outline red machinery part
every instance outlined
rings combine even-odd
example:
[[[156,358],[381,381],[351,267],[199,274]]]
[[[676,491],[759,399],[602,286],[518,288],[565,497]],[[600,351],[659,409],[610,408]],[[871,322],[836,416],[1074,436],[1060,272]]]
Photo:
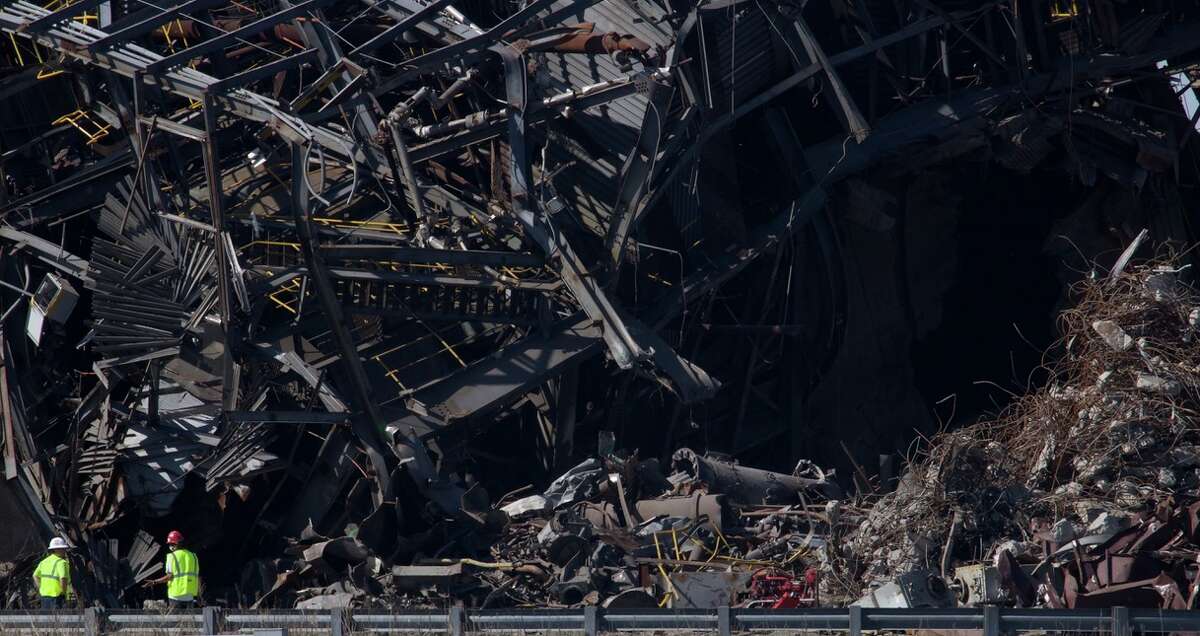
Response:
[[[758,605],[779,609],[816,606],[818,600],[817,587],[818,578],[816,569],[809,568],[802,579],[780,572],[765,570],[756,573],[752,578],[750,586],[750,596]]]

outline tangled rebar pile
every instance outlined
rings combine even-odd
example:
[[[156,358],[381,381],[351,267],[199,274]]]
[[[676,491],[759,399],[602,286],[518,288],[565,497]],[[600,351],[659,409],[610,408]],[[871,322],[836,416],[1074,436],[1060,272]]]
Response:
[[[893,493],[882,496],[830,565],[829,585],[844,585],[837,591],[854,597],[863,589],[907,571],[927,569],[948,577],[957,564],[1014,559],[1031,565],[1052,561],[1055,551],[1069,545],[1110,558],[1114,536],[1141,530],[1170,534],[1169,555],[1154,555],[1187,574],[1177,582],[1183,590],[1195,584],[1195,557],[1200,554],[1193,501],[1200,477],[1200,351],[1200,294],[1184,282],[1187,268],[1170,258],[1102,276],[1094,274],[1074,286],[1075,305],[1061,314],[1060,360],[1046,367],[1050,377],[1043,387],[1015,400],[996,417],[934,438]],[[1051,592],[1056,583],[1050,578],[1044,583]],[[1137,551],[1147,551],[1149,544],[1138,543]]]

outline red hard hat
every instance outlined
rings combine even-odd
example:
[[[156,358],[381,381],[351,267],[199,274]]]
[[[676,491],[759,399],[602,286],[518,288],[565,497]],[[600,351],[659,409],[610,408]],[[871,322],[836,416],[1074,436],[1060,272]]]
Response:
[[[181,543],[183,540],[183,534],[176,530],[171,530],[167,536],[167,545],[175,545]]]

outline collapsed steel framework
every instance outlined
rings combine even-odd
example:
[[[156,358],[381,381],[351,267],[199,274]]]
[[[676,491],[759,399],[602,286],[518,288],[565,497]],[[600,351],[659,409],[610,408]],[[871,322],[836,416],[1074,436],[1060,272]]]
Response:
[[[227,493],[254,502],[254,545],[358,520],[362,538],[383,554],[397,552],[397,530],[412,526],[414,489],[443,515],[482,514],[489,498],[469,472],[486,449],[473,442],[490,422],[534,422],[545,466],[563,466],[575,453],[576,427],[617,419],[636,399],[663,402],[665,446],[688,435],[689,405],[710,403],[709,422],[739,427],[760,400],[781,417],[809,379],[762,381],[774,365],[767,352],[796,337],[811,354],[814,375],[839,338],[838,246],[826,205],[836,185],[887,163],[900,174],[991,145],[999,161],[1026,169],[1046,158],[1065,127],[1070,170],[1136,183],[1173,166],[1197,119],[1132,112],[1127,93],[1188,77],[1200,39],[1195,3],[1026,0],[971,2],[929,0],[804,2],[619,0],[278,2],[76,0],[43,6],[24,0],[0,0],[0,26],[14,47],[0,93],[7,97],[52,83],[81,107],[4,147],[0,248],[5,312],[0,327],[5,473],[46,534],[64,529],[102,562],[101,532],[134,508],[152,517],[175,514],[178,495],[196,477],[224,508]],[[750,338],[744,365],[714,372],[701,342],[724,329]],[[1179,110],[1178,101],[1147,90],[1140,98],[1152,112]],[[820,315],[789,295],[794,285],[818,289]],[[717,316],[733,288],[766,290]]]

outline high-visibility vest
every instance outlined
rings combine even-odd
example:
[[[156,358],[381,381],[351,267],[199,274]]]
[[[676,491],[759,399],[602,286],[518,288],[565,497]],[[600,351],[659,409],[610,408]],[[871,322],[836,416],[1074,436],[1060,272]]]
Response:
[[[167,568],[172,576],[168,584],[168,599],[195,599],[199,593],[199,568],[197,556],[190,551],[181,548],[167,554]]]
[[[33,574],[38,586],[39,595],[45,597],[61,597],[66,592],[65,587],[69,585],[70,576],[69,571],[69,563],[66,559],[55,554],[50,554],[40,561]]]

